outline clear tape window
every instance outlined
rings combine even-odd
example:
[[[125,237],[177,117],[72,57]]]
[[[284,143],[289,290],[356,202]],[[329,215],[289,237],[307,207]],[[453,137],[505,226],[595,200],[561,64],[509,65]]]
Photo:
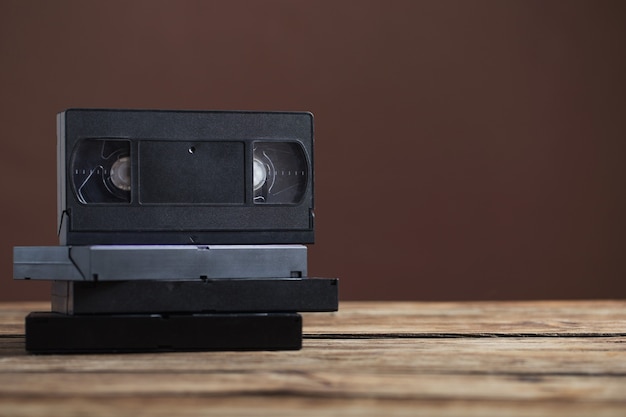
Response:
[[[256,141],[254,146],[252,166],[254,198],[254,204],[297,204],[302,200],[307,190],[309,168],[303,147],[297,142],[266,142]]]

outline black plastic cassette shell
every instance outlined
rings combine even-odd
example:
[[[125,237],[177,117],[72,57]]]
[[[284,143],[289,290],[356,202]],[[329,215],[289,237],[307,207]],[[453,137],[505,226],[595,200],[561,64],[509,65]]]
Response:
[[[60,243],[64,245],[115,244],[253,244],[314,243],[313,184],[313,122],[311,113],[267,112],[228,112],[71,109],[58,115],[59,155],[59,209]],[[307,175],[310,181],[301,204],[280,206],[246,204],[241,206],[225,205],[198,206],[194,205],[156,205],[120,204],[86,205],[80,203],[74,195],[69,180],[69,165],[74,147],[78,141],[87,138],[114,138],[131,140],[131,152],[140,140],[193,141],[241,141],[247,143],[257,140],[268,141],[296,141],[302,144],[309,162]],[[246,191],[246,202],[252,199],[252,189]],[[246,172],[246,181],[251,182],[252,172]],[[247,144],[247,154],[251,155],[252,151]]]
[[[82,282],[54,281],[52,287],[52,311],[68,314],[110,314],[133,313],[187,313],[214,312],[218,313],[241,312],[329,312],[338,310],[338,279],[330,278],[310,278],[272,279],[223,279],[200,281],[131,281],[90,283]]]
[[[134,352],[238,350],[296,350],[302,347],[302,317],[294,313],[249,314],[148,315],[100,315],[92,316],[68,315],[50,312],[32,312],[26,318],[26,350],[32,353],[83,353]]]
[[[189,280],[231,278],[283,278],[307,276],[307,247],[302,245],[107,245],[95,245],[91,246],[38,246],[14,247],[13,275],[15,279],[78,281],[172,280]]]

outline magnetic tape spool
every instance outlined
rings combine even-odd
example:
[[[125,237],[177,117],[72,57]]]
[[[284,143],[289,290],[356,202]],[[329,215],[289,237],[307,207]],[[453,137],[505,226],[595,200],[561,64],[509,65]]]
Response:
[[[130,142],[122,140],[100,139],[91,139],[78,142],[77,146],[72,155],[71,170],[73,190],[79,202],[83,204],[112,203],[119,202],[130,202],[131,176]]]
[[[300,202],[305,194],[308,181],[308,164],[302,147],[297,142],[254,142],[253,172],[254,200],[255,204],[296,204]]]

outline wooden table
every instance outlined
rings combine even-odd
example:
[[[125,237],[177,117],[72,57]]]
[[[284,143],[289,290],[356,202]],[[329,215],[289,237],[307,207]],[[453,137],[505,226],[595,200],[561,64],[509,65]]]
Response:
[[[567,302],[498,302],[426,303],[342,302],[338,313],[304,314],[305,338],[302,351],[278,352],[222,352],[37,356],[24,353],[23,317],[29,311],[49,309],[45,303],[0,304],[0,415],[71,416],[165,416],[170,417],[212,415],[229,416],[248,415],[283,416],[347,415],[370,416],[409,415],[448,416],[452,415],[479,416],[528,415],[570,416],[626,416],[626,301],[575,301]]]

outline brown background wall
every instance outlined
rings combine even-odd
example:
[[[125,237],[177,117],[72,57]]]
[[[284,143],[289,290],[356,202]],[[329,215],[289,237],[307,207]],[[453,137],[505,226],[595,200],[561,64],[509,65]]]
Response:
[[[619,1],[291,1],[1,1],[0,10],[0,175],[2,234],[0,241],[0,300],[47,299],[48,284],[11,281],[12,245],[56,245],[55,113],[69,107],[295,110],[310,110],[316,114],[317,244],[310,248],[310,274],[340,277],[342,299],[493,299],[626,297],[626,3]]]

